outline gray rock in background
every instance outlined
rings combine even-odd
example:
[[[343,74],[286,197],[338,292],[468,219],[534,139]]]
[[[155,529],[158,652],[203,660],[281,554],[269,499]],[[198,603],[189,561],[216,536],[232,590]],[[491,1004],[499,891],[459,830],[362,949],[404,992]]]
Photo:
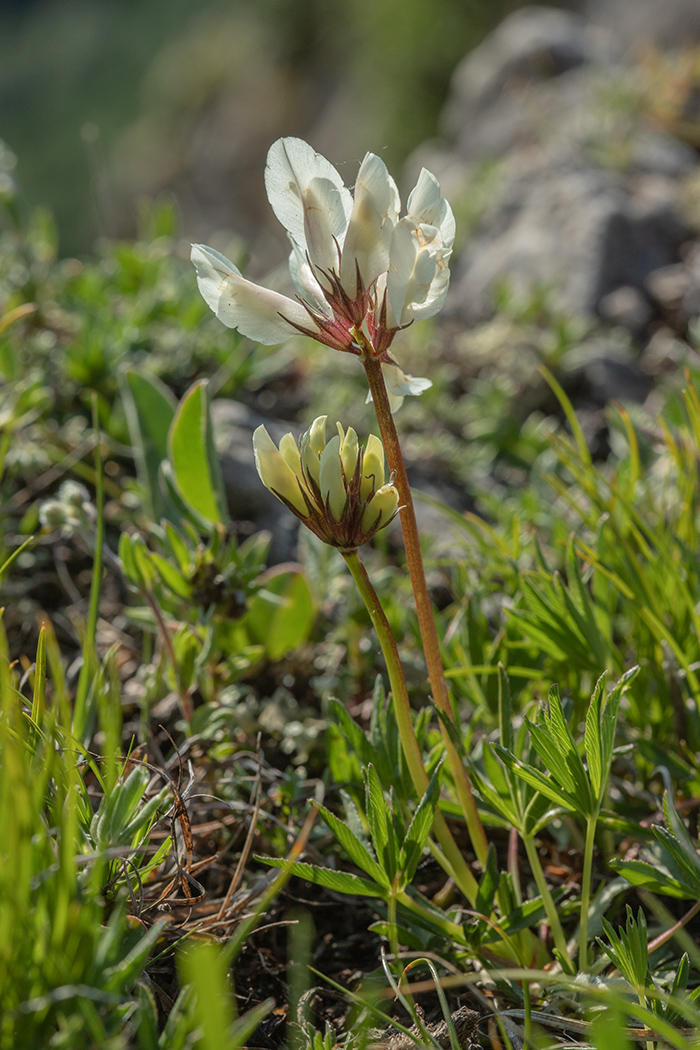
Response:
[[[546,155],[534,164],[524,164],[504,183],[477,232],[456,261],[447,308],[449,314],[467,323],[484,319],[493,313],[493,291],[496,284],[506,278],[515,293],[525,294],[535,286],[547,285],[555,289],[558,305],[572,313],[595,313],[604,299],[622,286],[642,290],[650,273],[677,260],[679,247],[690,234],[676,210],[672,189],[662,182],[639,180],[633,190],[618,174],[572,162],[559,163]]]
[[[681,245],[692,236],[681,215],[678,183],[698,165],[697,153],[690,146],[617,112],[605,93],[625,72],[622,43],[611,32],[599,33],[581,16],[537,5],[514,12],[456,70],[443,121],[445,140],[422,147],[408,164],[412,176],[422,164],[437,173],[447,199],[467,201],[487,162],[495,165],[487,204],[471,238],[454,259],[452,284],[445,315],[456,323],[471,324],[493,316],[495,290],[504,282],[520,295],[543,286],[553,289],[555,303],[570,313],[607,315],[615,292],[626,287],[642,297],[636,311],[615,317],[637,336],[643,329],[639,321],[649,303],[647,279],[654,270],[679,262]]]
[[[536,117],[536,113],[528,113],[527,105],[513,106],[512,101],[524,88],[558,79],[558,96],[561,97],[561,75],[592,61],[594,49],[585,21],[580,17],[552,8],[533,6],[516,11],[461,62],[453,76],[451,92],[444,111],[442,123],[446,137],[454,142],[456,150],[462,158],[469,159],[502,153],[528,138],[529,117]],[[576,92],[579,78],[569,80]]]
[[[624,50],[650,44],[665,49],[690,48],[700,43],[700,4],[695,0],[587,0],[583,7],[585,15],[596,25],[608,31]]]

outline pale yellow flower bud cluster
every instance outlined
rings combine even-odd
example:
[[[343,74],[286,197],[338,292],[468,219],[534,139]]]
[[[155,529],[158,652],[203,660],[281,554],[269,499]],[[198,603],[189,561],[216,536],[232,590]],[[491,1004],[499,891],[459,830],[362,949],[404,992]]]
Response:
[[[365,447],[360,446],[355,430],[351,427],[346,430],[337,422],[337,434],[326,442],[326,415],[317,418],[297,443],[291,433],[285,434],[277,448],[264,426],[258,427],[253,436],[256,467],[264,485],[272,492],[323,541],[343,550],[352,550],[365,543],[392,520],[398,509],[399,495],[391,479],[385,483],[384,451],[380,439],[370,434]]]

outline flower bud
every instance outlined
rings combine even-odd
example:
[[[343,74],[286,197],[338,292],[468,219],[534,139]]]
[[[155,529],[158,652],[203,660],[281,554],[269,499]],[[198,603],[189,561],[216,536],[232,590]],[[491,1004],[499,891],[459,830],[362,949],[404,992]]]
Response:
[[[385,484],[384,452],[380,439],[370,434],[366,448],[360,448],[355,430],[337,425],[337,433],[326,443],[325,436],[327,416],[317,418],[297,443],[291,434],[285,434],[278,449],[263,426],[259,427],[253,437],[256,466],[263,483],[323,541],[344,550],[351,550],[365,543],[381,528],[387,525],[397,513],[399,500],[398,492],[391,481]]]

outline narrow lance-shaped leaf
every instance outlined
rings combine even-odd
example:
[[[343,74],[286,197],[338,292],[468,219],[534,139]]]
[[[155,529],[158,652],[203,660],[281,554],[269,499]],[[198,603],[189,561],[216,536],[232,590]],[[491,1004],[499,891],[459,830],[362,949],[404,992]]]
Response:
[[[604,695],[607,675],[605,671],[597,681],[591,700],[587,714],[585,726],[584,742],[590,780],[595,798],[600,802],[603,782],[607,775],[603,765],[602,718],[604,703]]]
[[[696,891],[692,887],[667,874],[664,870],[642,861],[625,861],[613,860],[609,863],[613,870],[622,876],[633,886],[640,886],[652,892],[679,899],[694,898]]]
[[[433,774],[409,825],[400,851],[399,864],[402,870],[402,880],[404,886],[411,882],[423,852],[434,818],[436,805],[438,800],[441,766],[437,766]]]
[[[376,860],[348,826],[325,807],[321,807],[320,812],[323,819],[334,834],[352,861],[379,884],[389,887],[390,882],[382,868]]]
[[[488,850],[486,867],[480,881],[475,906],[475,911],[487,917],[491,914],[495,897],[499,884],[499,876],[497,856],[494,845],[490,842]]]
[[[535,768],[524,764],[514,755],[498,745],[494,745],[494,749],[508,768],[512,769],[517,776],[538,790],[548,798],[572,812],[580,812],[579,800],[573,795],[560,788],[552,778],[547,776]]]
[[[535,724],[528,721],[528,725],[535,750],[554,779],[569,798],[576,801],[577,812],[588,815],[595,809],[591,794],[590,785],[580,756],[565,719],[557,687],[550,688],[548,708],[544,710],[542,721]]]
[[[281,868],[310,882],[340,893],[373,897],[384,899],[387,891],[377,883],[351,873],[338,871],[301,862],[295,862],[291,864],[285,858],[271,858],[257,855],[255,859],[276,868]]]
[[[380,862],[391,882],[397,873],[397,846],[392,822],[389,817],[388,809],[378,777],[373,766],[369,765],[365,771],[366,807],[374,847]]]
[[[500,738],[501,745],[510,751],[514,751],[513,710],[510,683],[507,672],[503,664],[499,662],[498,667],[498,711]]]

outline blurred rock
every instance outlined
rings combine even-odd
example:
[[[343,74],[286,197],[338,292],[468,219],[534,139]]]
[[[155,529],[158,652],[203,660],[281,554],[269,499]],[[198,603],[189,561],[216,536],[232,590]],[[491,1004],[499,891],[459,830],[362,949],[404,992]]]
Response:
[[[605,404],[609,400],[643,403],[653,386],[652,380],[642,370],[638,359],[628,351],[603,337],[586,341],[578,349],[576,355],[570,355],[568,372],[562,377],[567,387],[577,400],[597,405]]]
[[[700,43],[700,4],[695,0],[598,0],[588,0],[584,5],[585,15],[596,25],[607,30],[625,50],[636,46],[653,44],[662,48],[690,48]]]
[[[515,293],[524,294],[538,286],[547,285],[555,289],[558,306],[572,313],[595,313],[604,298],[622,286],[643,290],[645,280],[653,270],[673,262],[689,233],[674,206],[674,188],[664,183],[646,183],[639,179],[634,187],[613,172],[546,157],[531,164],[527,158],[518,158],[476,233],[457,260],[447,308],[450,314],[470,323],[492,315],[495,284],[506,279]]]
[[[646,283],[649,294],[659,309],[665,321],[678,333],[684,334],[690,322],[700,314],[700,246],[696,242],[686,254],[682,262],[663,267],[649,274]]]
[[[551,288],[557,307],[573,314],[597,314],[639,336],[651,319],[644,295],[649,273],[678,262],[682,245],[693,235],[682,215],[680,181],[697,169],[698,153],[686,143],[645,123],[641,100],[632,102],[639,87],[624,64],[620,42],[595,32],[584,17],[536,5],[513,12],[457,69],[444,113],[445,142],[425,144],[409,162],[410,181],[422,164],[434,171],[458,210],[477,190],[486,200],[470,240],[454,259],[453,280],[445,312],[452,321],[469,324],[494,316],[494,293],[503,284],[521,297],[544,287]],[[484,165],[493,165],[489,190],[484,190]],[[623,110],[614,92],[630,94]]]
[[[628,285],[624,285],[602,297],[599,306],[599,311],[602,318],[612,324],[625,328],[634,336],[640,336],[648,326],[653,316],[653,310],[648,300],[639,289]]]
[[[443,114],[443,125],[446,136],[454,141],[461,157],[471,158],[487,153],[501,153],[515,145],[527,132],[529,114],[526,107],[512,108],[511,99],[533,85],[544,83],[584,64],[592,58],[592,43],[585,21],[577,16],[552,8],[532,6],[521,9],[505,19],[497,29],[459,65],[453,77],[451,93]]]

